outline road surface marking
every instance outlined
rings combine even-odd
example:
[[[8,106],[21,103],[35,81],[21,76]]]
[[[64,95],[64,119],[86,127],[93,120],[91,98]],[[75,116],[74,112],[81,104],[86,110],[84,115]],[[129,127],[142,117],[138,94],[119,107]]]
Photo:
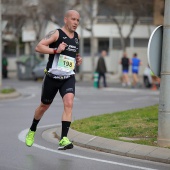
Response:
[[[113,161],[109,161],[101,159],[94,158],[88,157],[83,156],[69,153],[64,152],[52,149],[39,145],[35,143],[34,142],[33,147],[34,147],[38,148],[42,150],[50,151],[51,152],[60,154],[69,156],[83,159],[94,161],[106,163],[116,165],[132,168],[136,169],[147,170],[157,170],[155,169],[149,168],[138,166],[130,165],[122,163],[115,162]],[[26,129],[22,131],[18,134],[18,139],[23,142],[25,143],[25,137],[29,129]],[[49,125],[38,127],[39,128],[43,128],[57,126],[57,124],[53,125],[55,124],[51,125]]]

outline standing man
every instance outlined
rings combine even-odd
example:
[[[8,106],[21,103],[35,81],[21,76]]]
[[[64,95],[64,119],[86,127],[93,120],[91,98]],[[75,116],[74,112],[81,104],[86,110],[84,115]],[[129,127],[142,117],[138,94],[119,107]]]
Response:
[[[103,77],[103,86],[106,87],[107,87],[106,79],[106,75],[104,74],[108,71],[107,70],[104,58],[106,56],[107,52],[104,50],[101,51],[101,57],[100,55],[97,65],[96,73],[97,71],[99,75],[98,77],[98,81],[97,85],[99,89],[100,87],[100,78]]]
[[[31,147],[33,144],[37,126],[40,120],[45,112],[50,106],[58,91],[59,91],[63,101],[64,109],[62,116],[62,127],[61,138],[59,142],[58,150],[73,149],[73,144],[67,137],[72,118],[72,113],[73,103],[75,92],[75,69],[76,65],[79,66],[82,62],[82,58],[78,55],[79,45],[79,38],[77,33],[75,32],[79,24],[80,14],[74,10],[70,10],[65,13],[64,20],[64,26],[60,29],[55,30],[50,32],[46,37],[39,42],[35,49],[38,53],[49,54],[49,59],[45,71],[45,76],[43,81],[41,98],[41,102],[35,111],[35,112],[32,124],[26,136],[25,142],[27,146]]]
[[[137,53],[134,53],[134,54],[131,61],[132,69],[132,73],[133,83],[133,87],[136,87],[137,83],[138,85],[139,80],[138,76],[139,70],[139,66],[141,65],[141,61],[138,57],[137,59]]]
[[[129,58],[127,56],[126,52],[124,52],[123,57],[121,59],[120,63],[122,66],[122,86],[125,87],[126,85],[128,86],[132,85],[131,84],[129,80],[129,74],[128,76],[129,70],[130,61]]]

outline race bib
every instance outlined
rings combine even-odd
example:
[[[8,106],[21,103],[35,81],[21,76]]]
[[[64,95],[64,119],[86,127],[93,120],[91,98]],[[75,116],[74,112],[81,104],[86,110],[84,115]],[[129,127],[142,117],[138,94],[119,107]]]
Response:
[[[58,62],[57,69],[62,71],[69,72],[73,70],[74,70],[75,66],[75,59],[71,57],[64,55],[60,54]]]

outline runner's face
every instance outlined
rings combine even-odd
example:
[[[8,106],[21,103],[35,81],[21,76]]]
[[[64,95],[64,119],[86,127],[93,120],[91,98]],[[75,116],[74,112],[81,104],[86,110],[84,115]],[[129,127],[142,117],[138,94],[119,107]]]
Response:
[[[67,27],[70,32],[74,32],[77,28],[79,24],[79,19],[80,17],[78,13],[72,13],[67,17],[65,17],[65,23]]]

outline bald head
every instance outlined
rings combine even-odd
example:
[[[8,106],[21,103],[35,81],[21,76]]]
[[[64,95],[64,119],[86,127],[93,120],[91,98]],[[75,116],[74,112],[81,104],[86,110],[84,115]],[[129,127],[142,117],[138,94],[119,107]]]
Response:
[[[67,18],[72,15],[76,15],[80,16],[78,12],[75,10],[68,10],[65,14],[66,19]]]
[[[79,24],[80,17],[79,13],[75,10],[69,10],[65,13],[64,20],[64,24],[65,22],[64,29],[65,29],[70,32],[72,33],[73,32],[76,30]]]

